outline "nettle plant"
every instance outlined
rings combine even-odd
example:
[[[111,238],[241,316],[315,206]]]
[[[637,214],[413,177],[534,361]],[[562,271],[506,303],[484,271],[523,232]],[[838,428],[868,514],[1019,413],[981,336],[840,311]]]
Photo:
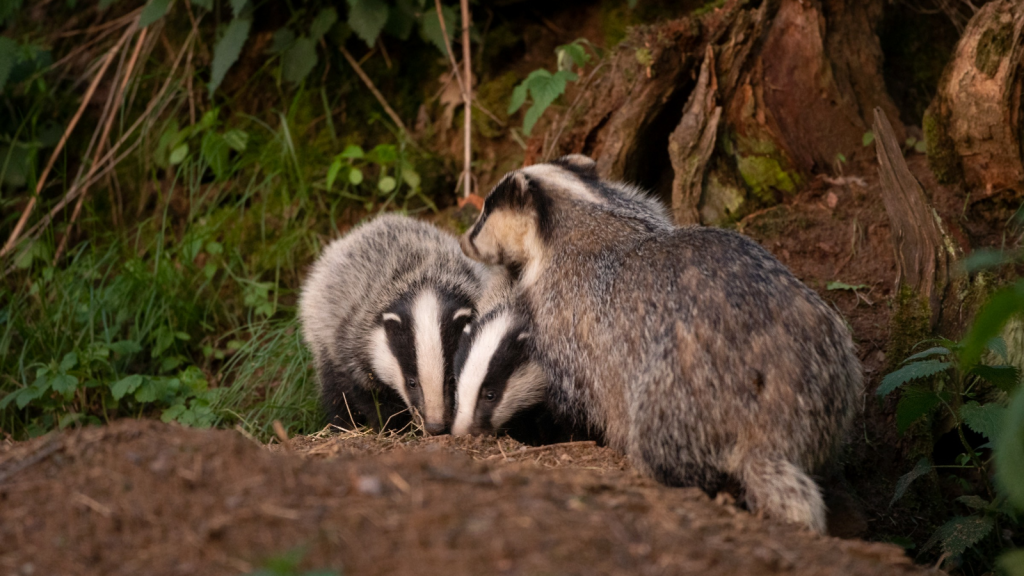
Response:
[[[980,550],[987,541],[996,551],[1010,548],[1021,524],[1017,511],[1024,509],[1024,396],[1019,369],[1010,364],[1010,353],[1001,333],[1011,319],[1024,313],[1024,280],[995,292],[980,309],[967,335],[960,341],[940,339],[923,342],[925,349],[906,358],[898,369],[885,376],[877,390],[879,398],[900,391],[896,412],[896,424],[901,434],[927,417],[941,432],[954,432],[961,447],[952,464],[935,465],[927,458],[920,459],[911,471],[900,478],[890,505],[901,499],[913,481],[933,471],[946,474],[959,485],[963,494],[955,500],[967,514],[956,516],[940,526],[922,548],[923,553],[939,543],[944,558],[959,560],[968,550],[975,549],[987,565],[989,557]],[[1016,257],[1008,253],[979,251],[964,264],[970,272],[1012,261]],[[1001,564],[1024,559],[1024,551],[1018,550],[1004,554]]]

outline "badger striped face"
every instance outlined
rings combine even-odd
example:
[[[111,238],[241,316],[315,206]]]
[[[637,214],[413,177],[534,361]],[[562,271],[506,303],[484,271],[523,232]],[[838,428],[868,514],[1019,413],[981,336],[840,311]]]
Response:
[[[544,400],[547,380],[541,367],[529,357],[527,325],[507,309],[500,309],[487,315],[477,323],[467,327],[455,359],[455,368],[457,377],[455,418],[452,427],[452,435],[494,433],[517,413]]]
[[[550,228],[548,215],[550,200],[536,183],[530,180],[520,171],[510,173],[494,188],[485,201],[482,211],[475,225],[460,238],[460,245],[467,256],[486,264],[503,266],[513,269],[520,269],[539,259],[543,253],[543,240]]]
[[[428,288],[405,295],[380,315],[378,328],[374,330],[370,347],[372,368],[382,382],[398,392],[409,407],[418,411],[423,418],[427,434],[438,434],[444,432],[452,411],[453,365],[452,360],[464,327],[472,320],[473,312],[471,301],[467,296]]]

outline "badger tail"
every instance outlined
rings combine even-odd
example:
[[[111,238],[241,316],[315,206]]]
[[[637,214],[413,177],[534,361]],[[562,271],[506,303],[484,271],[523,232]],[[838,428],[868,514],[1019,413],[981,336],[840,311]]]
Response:
[[[826,510],[819,487],[801,468],[784,459],[762,458],[749,458],[740,465],[739,476],[745,488],[748,507],[753,511],[762,512],[769,517],[803,525],[820,534],[826,534]]]

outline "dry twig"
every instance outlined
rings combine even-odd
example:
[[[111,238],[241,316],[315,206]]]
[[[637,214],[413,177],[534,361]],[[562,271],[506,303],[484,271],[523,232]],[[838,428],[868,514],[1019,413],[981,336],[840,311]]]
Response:
[[[339,50],[384,109],[387,114],[409,140],[412,141],[411,134],[395,111],[390,106],[371,80],[366,74],[358,63],[347,50],[344,46],[339,45]]]

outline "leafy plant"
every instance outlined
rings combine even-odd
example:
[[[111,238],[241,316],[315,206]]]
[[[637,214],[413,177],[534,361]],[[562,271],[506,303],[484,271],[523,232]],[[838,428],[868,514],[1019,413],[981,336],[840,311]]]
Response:
[[[513,90],[507,114],[513,114],[521,108],[529,97],[531,104],[524,117],[523,133],[528,136],[539,119],[551,104],[564,93],[569,82],[577,82],[579,78],[572,68],[582,69],[593,58],[584,46],[594,47],[585,39],[578,39],[570,43],[556,48],[557,60],[557,71],[552,73],[545,69],[534,70],[519,84]]]
[[[436,210],[431,200],[422,193],[420,176],[401,147],[390,144],[381,144],[366,152],[359,145],[349,145],[332,160],[326,176],[325,184],[326,190],[345,198],[362,202],[368,211],[382,199],[385,206],[401,201],[403,205],[412,198],[417,197]],[[372,181],[367,179],[367,173],[374,173],[376,178]]]

